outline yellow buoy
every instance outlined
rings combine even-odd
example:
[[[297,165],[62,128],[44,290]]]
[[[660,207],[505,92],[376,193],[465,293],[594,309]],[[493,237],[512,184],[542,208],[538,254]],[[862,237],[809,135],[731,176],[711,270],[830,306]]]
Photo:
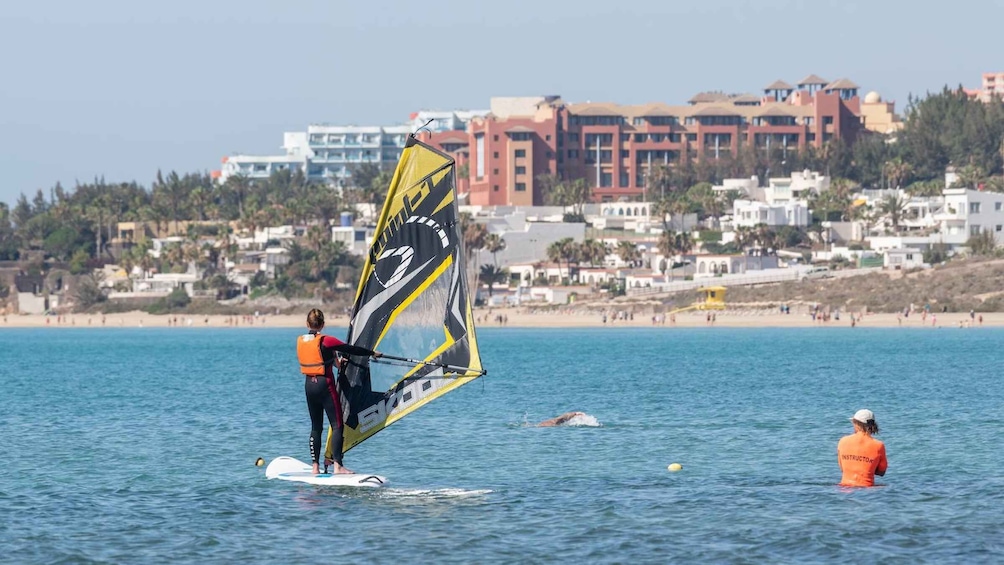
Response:
[[[678,463],[673,463],[669,465],[668,465],[667,469],[672,472],[674,472],[682,470],[682,465]]]
[[[263,458],[259,457],[255,462],[255,466],[259,467],[263,466],[265,462]]]

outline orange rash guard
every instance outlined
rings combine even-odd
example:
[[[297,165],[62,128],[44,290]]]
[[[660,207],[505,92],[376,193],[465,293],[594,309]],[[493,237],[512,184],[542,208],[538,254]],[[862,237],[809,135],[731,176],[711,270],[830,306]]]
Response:
[[[884,443],[862,432],[857,432],[841,439],[838,444],[838,460],[842,473],[841,486],[869,487],[874,486],[874,479],[876,472],[880,475],[884,474],[888,466]]]

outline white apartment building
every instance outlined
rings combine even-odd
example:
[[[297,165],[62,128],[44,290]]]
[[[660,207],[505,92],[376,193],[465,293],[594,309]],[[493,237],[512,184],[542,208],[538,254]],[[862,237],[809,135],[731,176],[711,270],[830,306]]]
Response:
[[[768,187],[764,188],[764,196],[763,200],[769,204],[776,205],[796,200],[806,200],[813,194],[828,190],[830,185],[830,178],[817,172],[806,170],[801,172],[793,173],[788,178],[769,178]]]
[[[796,200],[775,204],[770,204],[763,202],[739,199],[734,201],[733,208],[732,228],[745,227],[754,227],[760,223],[772,227],[790,226],[799,227],[809,226],[810,214],[805,201],[801,200]]]
[[[972,236],[988,230],[994,234],[997,245],[1004,245],[1004,194],[963,188],[947,188],[943,191],[944,206],[941,212],[934,214],[934,219],[941,223],[940,238],[943,243],[954,245],[962,245]]]
[[[306,132],[285,132],[283,145],[284,155],[268,156],[245,155],[241,154],[225,157],[218,179],[224,183],[229,177],[240,174],[252,178],[268,178],[272,173],[283,170],[301,170],[309,180],[326,182],[343,186],[350,180],[353,165],[368,163],[390,167],[395,166],[404,147],[407,137],[414,129],[409,125],[384,127],[378,126],[348,126],[310,125]]]
[[[423,126],[433,132],[439,132],[459,130],[465,130],[472,119],[476,117],[485,118],[490,110],[466,110],[444,111],[423,110],[412,114],[409,122],[413,132]]]

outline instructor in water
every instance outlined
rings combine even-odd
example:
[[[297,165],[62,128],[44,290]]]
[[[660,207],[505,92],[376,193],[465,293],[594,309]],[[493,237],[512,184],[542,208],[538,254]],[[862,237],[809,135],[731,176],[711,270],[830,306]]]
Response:
[[[860,409],[850,419],[854,426],[855,433],[841,438],[838,444],[838,462],[842,471],[841,486],[867,487],[874,486],[874,475],[884,476],[888,466],[884,443],[871,437],[880,432],[872,411],[865,409]]]
[[[339,474],[348,474],[353,473],[342,465],[342,450],[343,438],[342,417],[336,378],[333,367],[340,367],[343,362],[335,353],[350,355],[380,357],[381,353],[361,347],[350,345],[334,337],[321,334],[325,324],[323,311],[313,308],[307,316],[308,333],[297,338],[297,355],[301,371],[305,376],[305,394],[311,421],[310,448],[312,460],[312,470],[314,474],[320,474],[319,463],[324,416],[326,412],[331,428],[332,460],[325,460],[325,472],[329,464],[334,464],[333,472]]]

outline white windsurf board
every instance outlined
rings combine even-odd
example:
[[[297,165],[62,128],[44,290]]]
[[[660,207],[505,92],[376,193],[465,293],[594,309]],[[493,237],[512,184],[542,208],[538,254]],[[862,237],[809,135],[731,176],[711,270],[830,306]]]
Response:
[[[378,475],[361,473],[343,474],[333,474],[329,473],[314,475],[312,471],[312,466],[308,464],[291,457],[283,456],[273,459],[268,465],[265,472],[267,479],[276,479],[322,486],[380,487],[387,485],[387,478]]]

